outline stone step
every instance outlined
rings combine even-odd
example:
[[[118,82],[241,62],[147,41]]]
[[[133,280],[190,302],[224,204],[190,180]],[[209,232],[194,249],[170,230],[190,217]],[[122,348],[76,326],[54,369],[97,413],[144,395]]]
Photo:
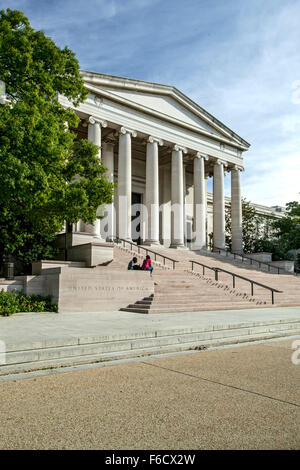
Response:
[[[233,304],[232,300],[227,298],[228,299],[220,299],[210,300],[212,299],[195,300],[191,299],[190,301],[179,301],[181,300],[170,302],[162,302],[158,301],[148,302],[137,302],[128,306],[141,307],[145,306],[160,307],[170,307],[183,306],[187,308],[190,306],[198,306],[215,304],[222,305],[235,305],[237,304],[245,306],[245,303],[249,301],[241,299],[237,299]],[[253,302],[256,303],[258,302]]]
[[[141,302],[127,305],[127,308],[170,308],[174,309],[178,307],[183,307],[187,310],[193,307],[197,307],[201,310],[204,305],[208,306],[213,305],[218,305],[222,310],[222,306],[234,306],[239,305],[244,307],[242,308],[247,308],[249,303],[254,303],[257,305],[266,305],[259,301],[255,301],[255,302],[239,300],[233,303],[231,299],[227,299],[229,300],[215,301],[206,300],[200,301],[196,301],[192,300],[189,302],[182,302],[178,301],[174,302],[167,302],[161,303],[163,302]]]
[[[177,299],[183,299],[187,300],[191,298],[199,299],[200,300],[204,298],[215,299],[213,298],[227,299],[229,298],[233,300],[238,297],[246,299],[249,298],[256,298],[256,296],[252,296],[249,294],[230,294],[226,291],[223,291],[215,293],[205,292],[201,293],[197,292],[193,293],[193,292],[188,293],[184,292],[181,294],[168,292],[164,293],[155,291],[155,298],[167,301],[171,301]],[[262,297],[263,299],[266,297]]]
[[[157,297],[155,294],[155,297],[150,299],[143,299],[134,303],[137,304],[142,304],[152,302],[159,304],[163,304],[190,303],[209,302],[213,301],[220,302],[224,301],[231,302],[241,301],[246,302],[252,299],[261,301],[261,299],[257,299],[254,297],[248,296],[250,297],[238,296],[233,298],[229,296],[206,296],[208,295],[198,296],[169,296],[165,298],[161,297]]]
[[[269,306],[271,302],[271,292],[260,287],[254,285],[254,296],[251,296],[250,283],[236,278],[236,288],[231,287],[233,277],[224,273],[219,273],[219,281],[215,281],[213,272],[207,269],[204,277],[202,273],[202,268],[195,265],[199,272],[192,272],[190,260],[198,260],[209,266],[223,268],[284,292],[275,294],[276,305],[289,306],[300,305],[300,279],[289,275],[280,275],[262,271],[253,270],[252,266],[245,268],[231,265],[222,256],[217,259],[212,256],[206,256],[186,250],[182,252],[161,248],[160,253],[178,260],[175,270],[165,271],[161,269],[155,269],[152,276],[155,283],[155,300],[151,302],[153,311],[154,306],[164,309],[168,306],[176,309],[183,305],[185,309],[193,309],[198,303],[210,310],[215,308],[222,309],[221,303],[226,310],[230,301],[232,309],[236,307],[241,301],[244,308],[253,308],[253,305]],[[137,303],[129,305],[136,310]]]
[[[222,304],[214,304],[211,303],[207,304],[202,304],[201,306],[198,304],[195,306],[175,307],[171,306],[167,307],[148,308],[138,307],[135,304],[131,307],[123,307],[119,310],[123,311],[144,314],[154,314],[169,313],[173,314],[181,312],[199,312],[199,315],[203,311],[237,310],[246,309],[257,308],[258,304],[250,304],[245,307],[245,304],[228,304],[230,305]]]
[[[146,356],[166,353],[200,349],[218,346],[235,344],[252,341],[264,340],[294,336],[300,333],[300,321],[291,319],[286,321],[279,321],[251,322],[232,325],[223,325],[190,329],[189,330],[182,328],[144,332],[139,333],[108,337],[77,338],[61,339],[54,338],[40,343],[26,343],[22,345],[7,345],[6,364],[0,366],[0,376],[20,372],[72,365],[107,361],[116,359]]]

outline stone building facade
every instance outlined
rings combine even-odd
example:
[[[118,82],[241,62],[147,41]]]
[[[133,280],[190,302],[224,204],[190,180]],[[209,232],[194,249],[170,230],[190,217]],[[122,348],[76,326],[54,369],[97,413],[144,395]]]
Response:
[[[108,170],[108,178],[117,184],[113,205],[98,210],[106,216],[92,225],[80,222],[74,227],[75,231],[100,239],[111,240],[116,237],[151,245],[162,245],[182,249],[190,239],[194,250],[207,247],[208,233],[213,232],[213,247],[225,248],[225,213],[224,176],[227,172],[231,177],[232,250],[242,252],[241,175],[243,168],[243,154],[251,145],[174,87],[96,73],[83,71],[83,77],[89,93],[85,102],[75,109],[81,120],[78,130],[78,138],[88,138],[99,147],[99,156]],[[207,181],[211,177],[213,181],[213,194],[207,194]],[[64,106],[72,106],[62,95],[59,99]]]

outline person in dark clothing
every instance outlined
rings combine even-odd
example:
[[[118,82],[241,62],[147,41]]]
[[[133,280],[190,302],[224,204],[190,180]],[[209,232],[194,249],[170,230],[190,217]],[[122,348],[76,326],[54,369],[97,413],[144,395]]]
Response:
[[[128,270],[139,270],[141,269],[140,264],[137,263],[137,261],[138,261],[136,257],[132,257],[134,258],[129,262],[128,266]]]

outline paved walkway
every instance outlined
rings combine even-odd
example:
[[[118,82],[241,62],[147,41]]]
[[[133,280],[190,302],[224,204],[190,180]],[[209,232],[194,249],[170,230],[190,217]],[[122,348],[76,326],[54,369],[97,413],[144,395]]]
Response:
[[[50,313],[35,313],[17,314],[10,317],[0,317],[0,339],[8,344],[22,344],[30,342],[64,338],[100,336],[108,336],[119,337],[123,334],[147,332],[151,331],[185,329],[186,331],[214,325],[229,326],[239,324],[277,320],[300,319],[300,307],[285,307],[283,308],[265,308],[225,311],[191,312],[170,314],[148,315],[127,312],[85,313],[62,314]]]
[[[115,366],[109,366],[0,383],[0,449],[196,449],[300,449],[300,365],[294,365],[291,360],[292,340],[282,341],[180,355],[165,358],[146,360]]]

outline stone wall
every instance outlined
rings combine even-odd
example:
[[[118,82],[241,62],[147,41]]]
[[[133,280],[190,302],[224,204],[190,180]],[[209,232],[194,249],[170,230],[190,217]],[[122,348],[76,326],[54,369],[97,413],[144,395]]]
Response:
[[[37,276],[25,276],[24,290],[27,295],[35,294],[42,295],[51,295],[53,302],[58,302],[59,313],[70,312],[93,312],[114,311],[126,306],[154,293],[154,284],[149,272],[143,271],[122,271],[110,269],[108,267],[94,268],[83,268],[60,267],[43,270],[42,274]]]

